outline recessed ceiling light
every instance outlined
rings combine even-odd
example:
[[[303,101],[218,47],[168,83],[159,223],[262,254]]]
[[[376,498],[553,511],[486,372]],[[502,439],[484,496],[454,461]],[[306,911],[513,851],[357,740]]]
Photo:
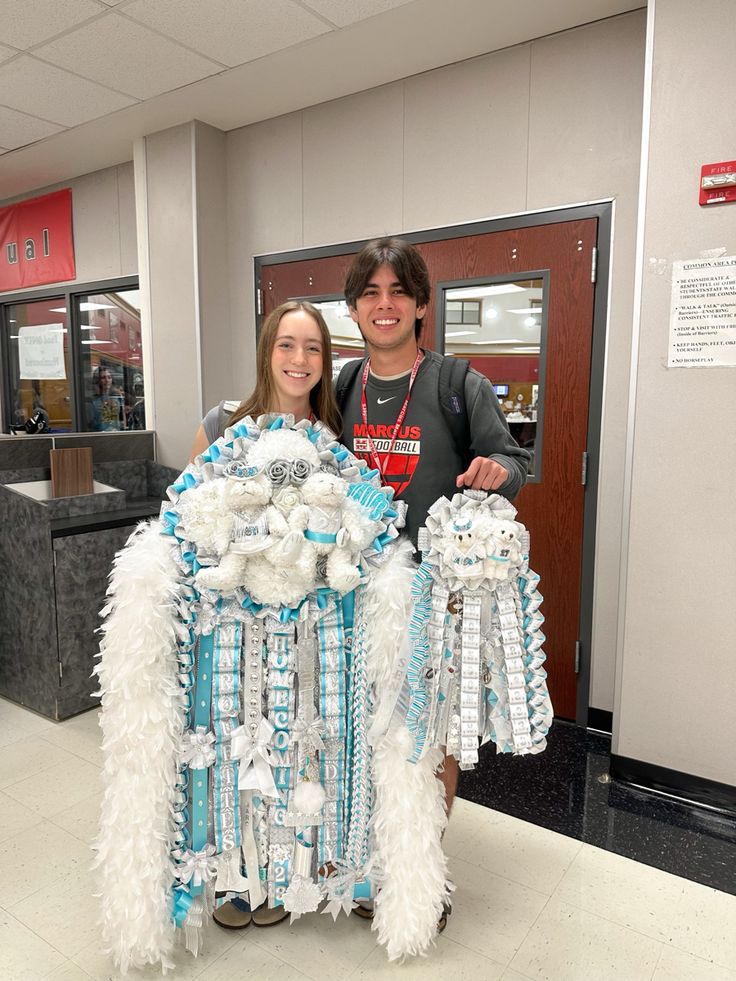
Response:
[[[502,338],[504,339],[482,340],[465,342],[469,344],[491,346],[501,346],[516,343],[526,343],[525,339],[521,338]]]
[[[473,286],[454,288],[446,291],[445,296],[446,299],[468,299],[479,298],[517,292],[525,290],[525,287],[518,286],[512,283],[501,284]]]

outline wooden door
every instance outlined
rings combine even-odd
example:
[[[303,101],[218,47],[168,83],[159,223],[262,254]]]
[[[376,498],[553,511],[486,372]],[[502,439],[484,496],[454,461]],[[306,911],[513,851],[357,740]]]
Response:
[[[543,278],[544,284],[545,349],[540,364],[543,432],[534,474],[515,502],[519,519],[529,528],[532,543],[531,564],[541,577],[549,685],[557,716],[574,720],[576,713],[576,651],[579,638],[583,532],[584,488],[582,478],[583,456],[586,450],[591,363],[594,290],[590,267],[597,236],[597,218],[582,219],[415,243],[427,262],[434,290],[421,342],[426,347],[443,350],[444,339],[436,325],[444,323],[435,310],[442,293],[437,284],[490,280],[522,281]],[[289,298],[342,296],[343,280],[355,252],[261,265],[260,278],[264,314]]]

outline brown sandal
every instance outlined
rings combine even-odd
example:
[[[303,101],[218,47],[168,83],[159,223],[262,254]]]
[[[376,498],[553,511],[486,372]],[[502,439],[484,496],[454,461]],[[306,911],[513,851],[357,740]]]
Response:
[[[440,934],[445,930],[449,917],[452,911],[452,906],[448,903],[443,903],[443,912],[438,922],[437,933]]]
[[[274,926],[280,923],[290,915],[283,905],[272,907],[263,904],[254,911],[252,915],[252,920],[255,927],[269,927]]]
[[[372,920],[374,916],[374,910],[372,902],[370,906],[362,905],[359,904],[351,910],[352,912],[359,917],[368,920]]]
[[[240,899],[236,898],[226,902],[214,910],[213,915],[213,919],[216,924],[224,929],[235,930],[245,929],[251,922],[253,918],[252,913],[247,903]]]
[[[353,908],[352,912],[359,917],[368,920],[372,920],[374,916],[374,910],[372,905],[369,907],[360,904]],[[440,934],[445,930],[452,908],[449,903],[443,903],[443,912],[438,922],[437,933]]]

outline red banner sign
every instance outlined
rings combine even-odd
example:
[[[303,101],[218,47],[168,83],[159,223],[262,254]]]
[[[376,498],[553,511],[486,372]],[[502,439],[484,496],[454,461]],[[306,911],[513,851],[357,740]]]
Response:
[[[13,204],[0,209],[0,293],[44,284],[74,280],[76,276],[72,226],[72,189],[64,189],[53,193]]]

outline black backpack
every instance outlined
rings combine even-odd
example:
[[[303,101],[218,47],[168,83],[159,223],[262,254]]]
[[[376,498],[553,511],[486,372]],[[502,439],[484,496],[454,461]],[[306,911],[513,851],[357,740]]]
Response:
[[[470,429],[465,397],[465,382],[470,362],[466,359],[444,356],[440,368],[438,382],[438,398],[440,407],[459,456],[466,462],[470,462]],[[338,407],[342,413],[350,392],[364,363],[364,360],[352,360],[344,364],[335,383],[335,395]]]

